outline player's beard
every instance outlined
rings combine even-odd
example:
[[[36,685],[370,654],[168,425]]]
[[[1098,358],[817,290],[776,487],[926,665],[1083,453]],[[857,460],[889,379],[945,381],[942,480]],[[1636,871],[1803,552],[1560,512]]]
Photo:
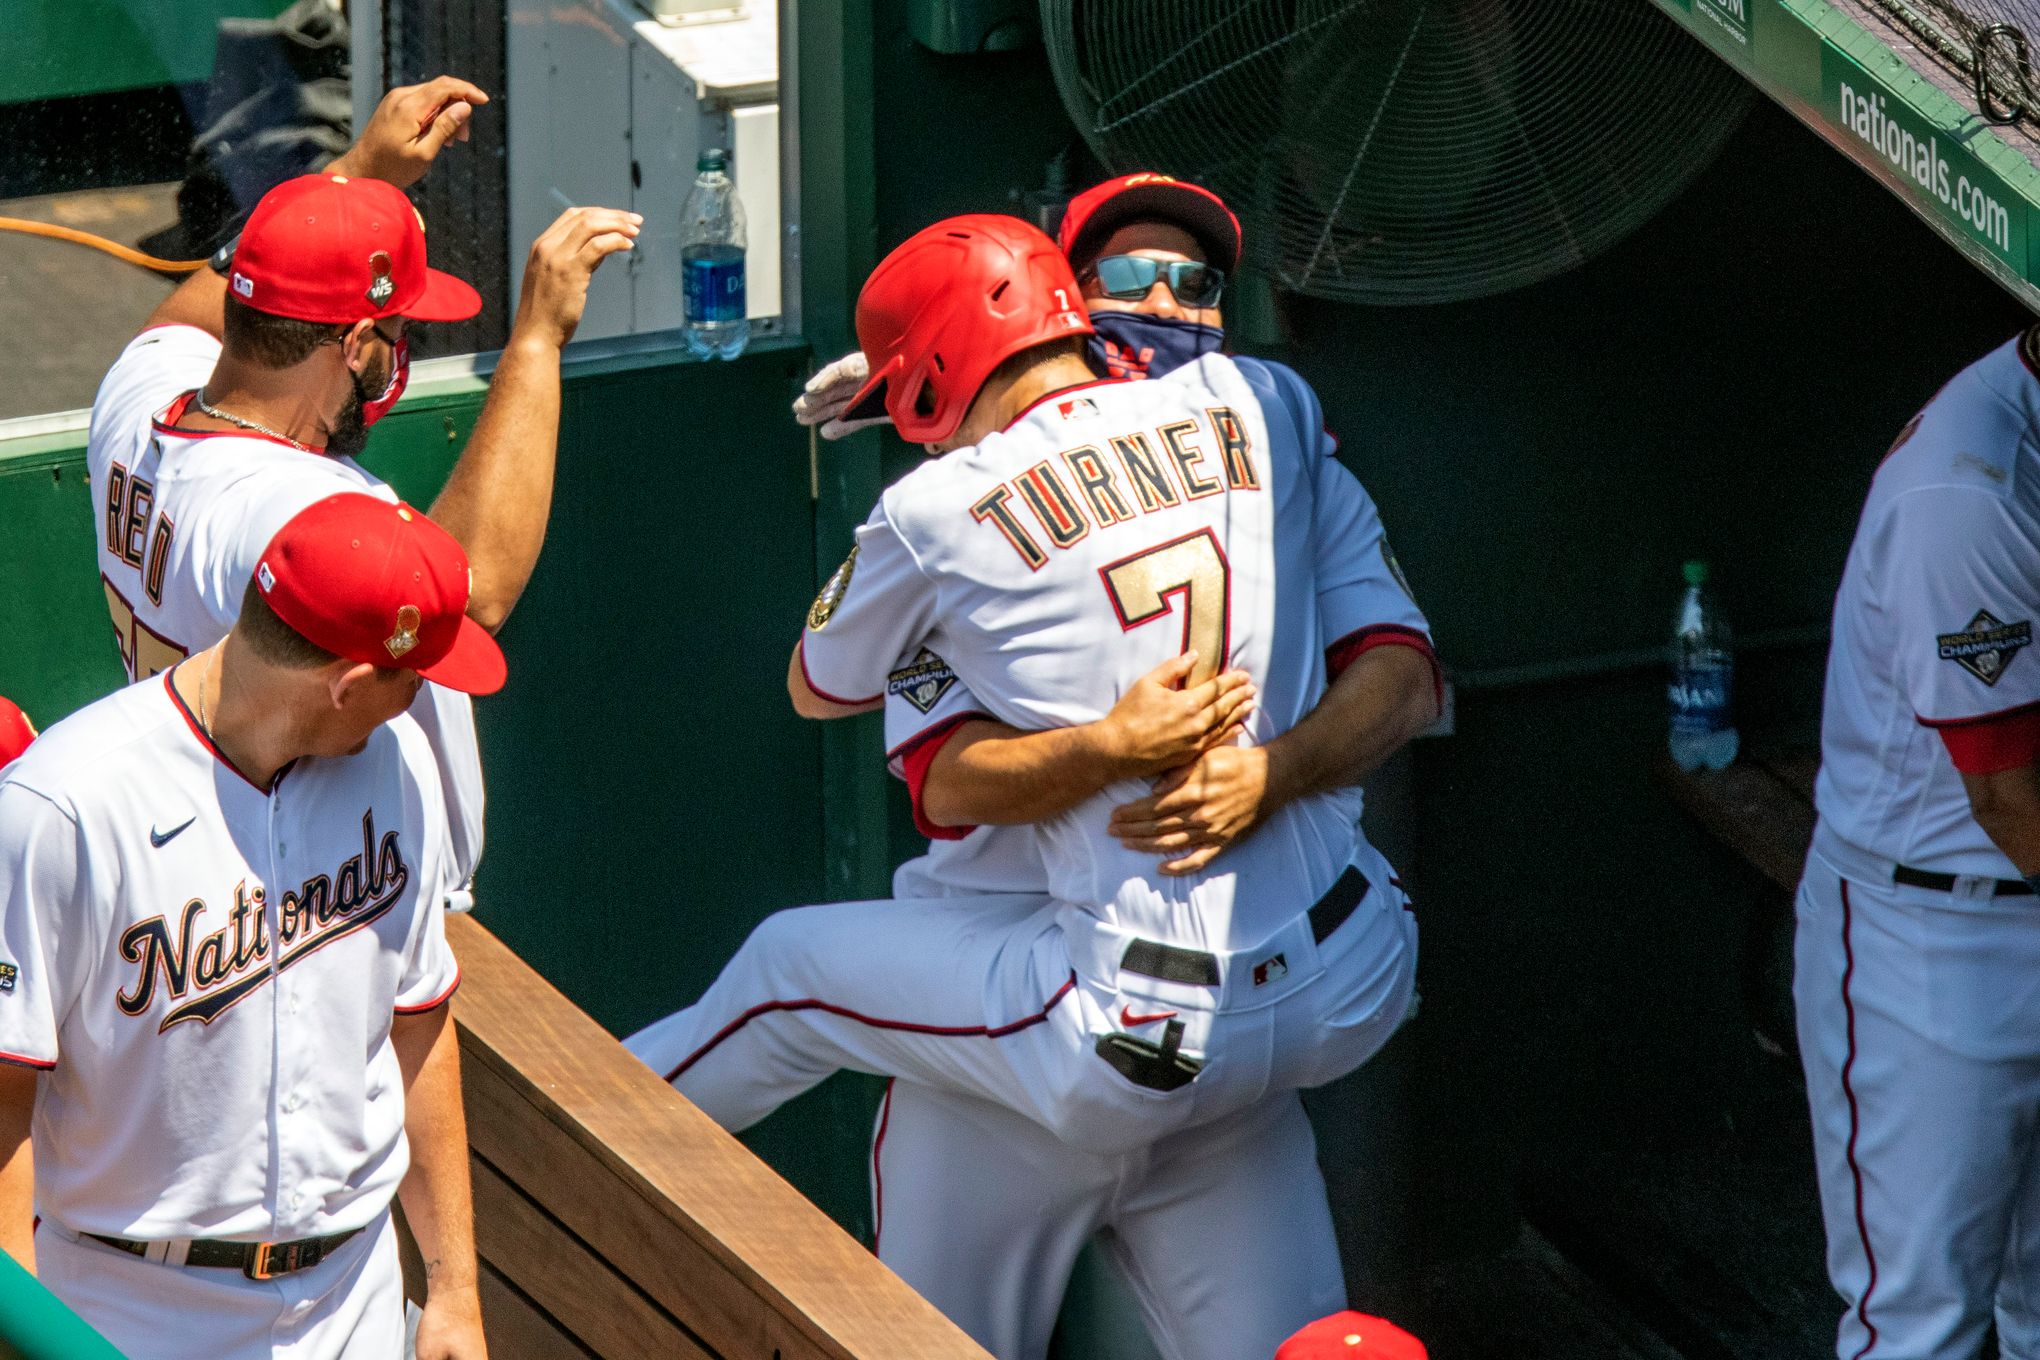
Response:
[[[371,397],[388,389],[391,376],[391,368],[388,364],[378,373],[365,372],[352,374],[352,390],[329,431],[324,451],[331,456],[355,458],[365,447],[369,427],[364,418],[364,408]]]

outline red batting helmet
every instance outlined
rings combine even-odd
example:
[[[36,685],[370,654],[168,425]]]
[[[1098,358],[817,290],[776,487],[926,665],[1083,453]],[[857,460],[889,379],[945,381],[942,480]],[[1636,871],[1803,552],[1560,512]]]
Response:
[[[25,751],[38,734],[24,712],[4,696],[0,696],[0,767],[8,764]]]
[[[872,375],[841,418],[848,421],[888,414],[904,439],[933,444],[951,436],[961,424],[982,385],[1002,361],[1025,349],[1061,338],[1093,332],[1072,269],[1053,241],[1028,223],[1005,215],[977,214],[949,218],[916,234],[886,257],[868,279],[857,302],[856,329]]]

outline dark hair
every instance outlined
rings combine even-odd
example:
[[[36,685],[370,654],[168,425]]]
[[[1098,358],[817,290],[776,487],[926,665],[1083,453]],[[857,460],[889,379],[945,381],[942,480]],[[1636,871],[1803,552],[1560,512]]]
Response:
[[[251,578],[244,592],[240,613],[236,628],[257,658],[268,664],[293,669],[314,669],[341,659],[308,640],[283,621],[267,603],[257,581]]]
[[[985,380],[984,387],[1013,380],[1035,366],[1067,357],[1083,359],[1087,353],[1085,336],[1080,335],[1060,337],[1023,349],[1003,360]]]
[[[275,315],[253,308],[230,293],[225,298],[224,348],[234,357],[270,369],[286,369],[303,362],[322,344],[345,332],[346,328],[330,324],[309,322]]]

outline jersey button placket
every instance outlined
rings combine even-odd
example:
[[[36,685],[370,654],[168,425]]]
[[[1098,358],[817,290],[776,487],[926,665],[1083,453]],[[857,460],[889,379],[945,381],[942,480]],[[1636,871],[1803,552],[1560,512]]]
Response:
[[[265,909],[274,946],[271,957],[273,1032],[276,1056],[273,1102],[278,1139],[277,1196],[276,1215],[280,1237],[304,1236],[305,1201],[303,1151],[308,1145],[295,1117],[302,1108],[302,1074],[296,1071],[301,1045],[293,1042],[300,1005],[295,980],[281,970],[287,947],[282,934],[281,903],[285,885],[295,882],[287,860],[291,809],[286,803],[289,786],[287,781],[270,793],[270,840],[273,847]]]

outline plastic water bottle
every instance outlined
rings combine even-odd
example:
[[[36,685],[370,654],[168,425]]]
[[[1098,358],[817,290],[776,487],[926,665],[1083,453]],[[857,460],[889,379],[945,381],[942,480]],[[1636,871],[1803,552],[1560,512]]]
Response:
[[[727,172],[728,154],[722,149],[704,150],[697,163],[697,178],[683,209],[681,264],[683,273],[684,333],[689,350],[698,357],[737,358],[749,340],[745,279],[746,221],[742,203]]]
[[[1669,688],[1670,725],[1668,750],[1681,770],[1723,769],[1733,761],[1739,748],[1739,734],[1732,722],[1733,657],[1730,631],[1706,585],[1709,573],[1707,562],[1695,560],[1683,564],[1686,587],[1675,615],[1670,653],[1672,676]]]

